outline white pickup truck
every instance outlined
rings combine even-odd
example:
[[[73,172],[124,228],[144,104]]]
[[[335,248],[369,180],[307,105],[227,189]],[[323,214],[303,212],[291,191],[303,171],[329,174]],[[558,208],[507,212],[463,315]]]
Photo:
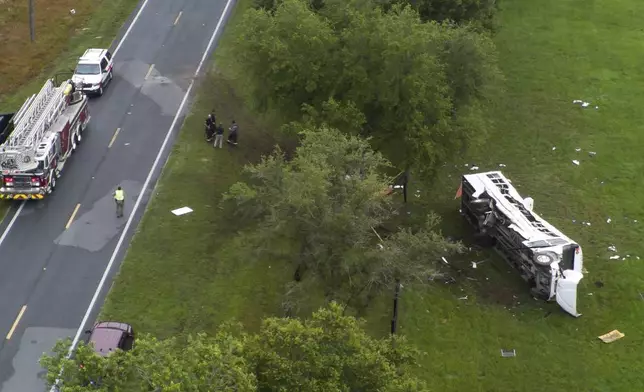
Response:
[[[581,316],[577,311],[577,287],[583,276],[583,256],[581,246],[573,241],[532,211],[534,201],[530,198],[522,198],[506,177],[499,171],[463,175],[460,191],[461,197],[461,213],[475,228],[479,234],[485,236],[508,262],[519,271],[524,279],[530,283],[533,294],[539,298],[546,300],[556,300],[563,310],[576,317]]]

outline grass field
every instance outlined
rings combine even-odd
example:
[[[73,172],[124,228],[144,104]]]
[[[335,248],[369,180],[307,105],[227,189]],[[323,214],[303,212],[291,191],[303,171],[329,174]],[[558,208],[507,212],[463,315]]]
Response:
[[[644,3],[628,0],[612,0],[602,6],[576,0],[504,0],[500,16],[501,28],[496,40],[506,81],[505,91],[490,102],[487,115],[496,124],[488,142],[448,168],[430,190],[416,183],[421,197],[412,199],[415,209],[433,208],[443,214],[446,233],[460,235],[464,232],[453,197],[460,174],[474,164],[485,170],[502,168],[523,195],[535,198],[535,210],[584,246],[586,274],[578,298],[582,318],[575,319],[558,310],[556,305],[534,301],[514,273],[488,254],[473,254],[455,264],[464,270],[454,274],[457,283],[403,288],[400,330],[424,352],[420,373],[438,391],[644,391],[644,359],[642,355],[644,304],[639,292],[644,290],[644,247],[641,243],[643,159],[637,148],[644,138],[641,107],[644,76],[639,69],[639,48],[644,34],[639,17],[644,11]],[[217,96],[202,94],[186,123],[101,316],[132,322],[137,329],[163,336],[215,329],[218,324],[234,316],[253,330],[263,315],[280,314],[280,296],[288,277],[278,260],[269,264],[253,262],[233,226],[217,208],[221,193],[239,178],[240,167],[274,145],[277,122],[246,112],[224,70],[213,71],[203,91],[218,91]],[[234,116],[240,124],[240,149],[214,149],[203,142],[202,119],[212,106],[226,123]],[[374,335],[388,333],[390,297],[380,297],[365,316]],[[611,344],[603,344],[596,336],[618,328],[627,337]],[[194,209],[194,213],[176,218],[169,210],[186,205]],[[226,35],[215,56],[226,55],[231,43]],[[517,350],[516,358],[500,358],[501,348]],[[592,103],[586,110],[571,102],[577,98]],[[490,259],[475,270],[468,267],[470,261]],[[303,314],[318,304],[313,300]],[[609,260],[612,254],[620,255],[620,260]],[[616,254],[606,249],[616,245]]]
[[[19,109],[26,98],[40,89],[47,78],[52,77],[59,72],[65,72],[73,69],[79,56],[89,47],[108,47],[118,30],[137,4],[139,0],[98,0],[88,1],[66,0],[34,0],[34,16],[35,38],[34,42],[30,41],[28,1],[22,0],[0,0],[0,39],[2,51],[0,60],[0,113],[12,112]],[[0,204],[0,216],[4,216],[4,212],[11,203],[3,200]],[[71,14],[73,8],[75,13]]]

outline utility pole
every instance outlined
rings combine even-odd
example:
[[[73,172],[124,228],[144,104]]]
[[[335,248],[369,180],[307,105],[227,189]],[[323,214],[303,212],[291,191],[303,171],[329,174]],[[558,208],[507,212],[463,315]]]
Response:
[[[394,295],[393,308],[393,313],[391,321],[391,334],[393,335],[395,334],[397,330],[398,318],[398,303],[401,284],[399,280],[396,280],[395,291]]]
[[[30,32],[30,36],[31,42],[34,42],[35,38],[34,14],[34,0],[29,0],[29,16]]]

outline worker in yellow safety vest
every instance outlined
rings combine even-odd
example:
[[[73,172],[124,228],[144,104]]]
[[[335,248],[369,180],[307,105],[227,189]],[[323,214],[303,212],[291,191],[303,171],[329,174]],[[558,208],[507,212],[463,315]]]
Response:
[[[119,218],[123,216],[125,194],[123,190],[119,185],[114,193],[114,197],[116,204],[116,212],[117,218]]]

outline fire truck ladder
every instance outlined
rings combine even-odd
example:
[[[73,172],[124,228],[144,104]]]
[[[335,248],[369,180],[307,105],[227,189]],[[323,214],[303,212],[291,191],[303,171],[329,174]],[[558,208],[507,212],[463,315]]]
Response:
[[[69,82],[65,81],[59,88],[55,87],[52,80],[48,80],[38,94],[30,97],[16,114],[17,119],[14,130],[3,147],[5,152],[16,155],[16,164],[20,167],[33,165],[36,151],[40,142],[49,128],[55,121],[65,108],[65,101],[63,93]]]
[[[36,152],[47,131],[65,108],[65,98],[63,93],[68,86],[69,81],[64,82],[59,88],[55,87],[52,80],[48,80],[37,95],[34,95],[24,103],[16,115],[14,130],[0,150],[0,165],[5,169],[30,170],[36,166]]]

